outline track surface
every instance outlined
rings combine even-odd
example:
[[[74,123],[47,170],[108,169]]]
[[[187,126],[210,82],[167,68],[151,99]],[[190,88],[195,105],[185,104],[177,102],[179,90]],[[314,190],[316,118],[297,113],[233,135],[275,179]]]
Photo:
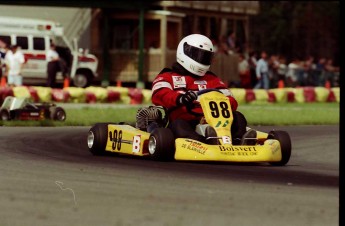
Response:
[[[290,134],[293,144],[292,156],[286,167],[273,167],[266,164],[225,164],[182,162],[173,162],[165,163],[129,157],[118,157],[112,156],[96,157],[87,152],[86,137],[89,127],[58,127],[54,128],[0,127],[0,226],[29,225],[165,225],[169,226],[188,225],[234,225],[239,226],[252,225],[279,226],[286,225],[325,225],[330,226],[339,224],[339,126],[297,126],[295,127],[273,127],[277,130],[285,130]],[[267,133],[272,127],[253,127]]]

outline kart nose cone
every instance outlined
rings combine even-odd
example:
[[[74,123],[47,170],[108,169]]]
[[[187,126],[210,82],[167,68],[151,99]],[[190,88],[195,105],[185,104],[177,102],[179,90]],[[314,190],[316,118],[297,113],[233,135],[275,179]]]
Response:
[[[87,143],[89,148],[91,149],[94,143],[94,133],[91,131],[89,131],[87,139]]]
[[[156,141],[155,137],[151,136],[149,139],[148,150],[149,148],[149,152],[152,156],[155,152],[156,150],[156,145],[157,141]]]

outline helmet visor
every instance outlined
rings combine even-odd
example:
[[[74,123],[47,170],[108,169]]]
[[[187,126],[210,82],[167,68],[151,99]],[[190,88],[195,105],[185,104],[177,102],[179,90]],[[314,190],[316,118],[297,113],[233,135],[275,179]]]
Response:
[[[185,42],[183,47],[185,55],[186,55],[195,61],[201,64],[206,65],[211,65],[211,63],[213,56],[213,52],[201,49],[198,48],[190,45],[186,42]]]

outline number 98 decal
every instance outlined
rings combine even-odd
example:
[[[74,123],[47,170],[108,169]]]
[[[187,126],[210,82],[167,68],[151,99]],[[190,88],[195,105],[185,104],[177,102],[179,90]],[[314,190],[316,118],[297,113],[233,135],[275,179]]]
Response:
[[[212,117],[217,118],[219,118],[220,114],[225,118],[230,118],[230,114],[229,107],[227,103],[223,101],[219,102],[219,106],[216,101],[211,101],[210,100],[209,105],[211,112]]]
[[[112,149],[115,150],[117,149],[119,151],[121,150],[122,136],[122,130],[115,130],[112,132],[113,131],[109,131],[109,138],[111,142],[112,140]]]

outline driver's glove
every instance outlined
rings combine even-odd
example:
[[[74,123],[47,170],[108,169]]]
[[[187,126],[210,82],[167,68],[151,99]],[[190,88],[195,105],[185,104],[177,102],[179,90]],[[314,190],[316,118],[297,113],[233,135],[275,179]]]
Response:
[[[194,102],[198,98],[197,94],[193,91],[190,90],[185,93],[181,95],[177,98],[177,104],[180,105],[189,105]]]

